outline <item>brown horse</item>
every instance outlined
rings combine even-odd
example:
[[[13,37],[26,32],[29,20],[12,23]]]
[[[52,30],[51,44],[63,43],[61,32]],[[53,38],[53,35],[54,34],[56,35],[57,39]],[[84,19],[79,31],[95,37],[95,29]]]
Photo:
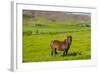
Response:
[[[65,41],[53,40],[51,43],[51,55],[53,56],[54,54],[54,57],[57,53],[57,50],[62,51],[63,51],[63,56],[67,55],[69,49],[72,42],[72,36],[67,36],[67,39],[63,40]]]

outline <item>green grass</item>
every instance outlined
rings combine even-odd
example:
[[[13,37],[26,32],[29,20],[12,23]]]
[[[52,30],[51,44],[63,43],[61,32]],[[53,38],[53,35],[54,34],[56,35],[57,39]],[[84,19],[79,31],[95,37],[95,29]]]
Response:
[[[50,34],[42,35],[37,35],[23,36],[23,61],[26,62],[45,61],[51,61],[55,60],[53,61],[62,60],[70,60],[85,59],[90,59],[91,56],[90,47],[91,49],[90,44],[90,33],[89,31],[85,32],[87,31],[83,32],[78,32],[72,33],[74,32],[62,34],[48,35]],[[73,37],[73,41],[70,49],[68,53],[70,55],[68,56],[62,57],[61,54],[62,56],[62,51],[61,53],[60,51],[56,57],[52,57],[50,53],[51,53],[50,42],[55,39],[63,41],[68,35],[72,35]],[[70,53],[78,53],[76,54],[78,55],[74,56],[72,55],[71,57]],[[81,55],[78,54],[79,53],[81,53]]]
[[[76,24],[76,22],[74,22],[70,24],[65,24],[68,22],[64,23],[66,22],[49,22],[45,19],[43,19],[39,18],[39,22],[37,19],[38,26],[37,23],[34,27],[34,21],[31,21],[30,17],[24,17],[23,24],[23,33],[26,32],[26,33],[28,32],[32,32],[32,34],[28,35],[23,35],[23,62],[32,62],[49,61],[56,61],[73,60],[77,60],[90,59],[91,57],[91,35],[90,31],[91,33],[90,27],[81,27],[79,24],[80,22]],[[55,56],[51,56],[51,50],[50,45],[51,41],[56,39],[57,40],[63,41],[68,35],[71,35],[73,39],[72,44],[68,52],[68,55],[63,57],[62,54],[64,54],[60,51],[57,52],[59,53]],[[38,29],[38,33],[42,33],[40,34],[36,34],[36,32]],[[49,34],[51,33],[55,33],[58,32],[57,34]],[[65,33],[62,33],[63,31]],[[59,33],[60,31],[61,33]],[[43,34],[44,33],[46,34]]]

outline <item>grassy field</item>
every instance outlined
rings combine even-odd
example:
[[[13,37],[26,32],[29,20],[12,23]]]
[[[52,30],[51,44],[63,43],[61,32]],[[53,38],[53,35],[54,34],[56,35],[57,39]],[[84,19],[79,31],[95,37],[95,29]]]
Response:
[[[62,22],[51,22],[45,19],[41,18],[40,18],[36,21],[35,22],[30,19],[30,17],[25,17],[24,15],[23,24],[23,62],[32,62],[49,61],[55,61],[72,60],[77,60],[90,59],[91,57],[91,32],[90,34],[91,30],[90,27],[87,27],[87,23],[88,25],[89,23],[90,22],[85,22],[83,23],[86,24],[86,26],[81,26],[80,24],[84,22],[78,22],[77,20],[77,22],[73,21],[73,22],[68,21]],[[55,56],[51,56],[51,50],[50,45],[51,41],[57,39],[55,40],[59,40],[63,41],[68,35],[71,35],[73,39],[72,44],[68,52],[68,55],[63,57],[61,51],[58,51],[58,54],[54,57]]]

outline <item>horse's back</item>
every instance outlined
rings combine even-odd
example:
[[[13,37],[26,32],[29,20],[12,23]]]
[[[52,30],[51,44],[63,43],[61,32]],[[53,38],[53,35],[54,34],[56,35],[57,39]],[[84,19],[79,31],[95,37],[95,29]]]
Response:
[[[63,48],[65,48],[64,43],[64,42],[57,40],[53,40],[51,43],[51,47],[52,49],[55,48],[61,51],[63,51]]]

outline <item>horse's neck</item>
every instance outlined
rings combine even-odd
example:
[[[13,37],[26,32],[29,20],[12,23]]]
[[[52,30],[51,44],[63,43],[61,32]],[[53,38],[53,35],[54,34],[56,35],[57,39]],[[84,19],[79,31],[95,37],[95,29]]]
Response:
[[[68,43],[67,38],[66,40],[65,38],[64,43],[67,47]]]

